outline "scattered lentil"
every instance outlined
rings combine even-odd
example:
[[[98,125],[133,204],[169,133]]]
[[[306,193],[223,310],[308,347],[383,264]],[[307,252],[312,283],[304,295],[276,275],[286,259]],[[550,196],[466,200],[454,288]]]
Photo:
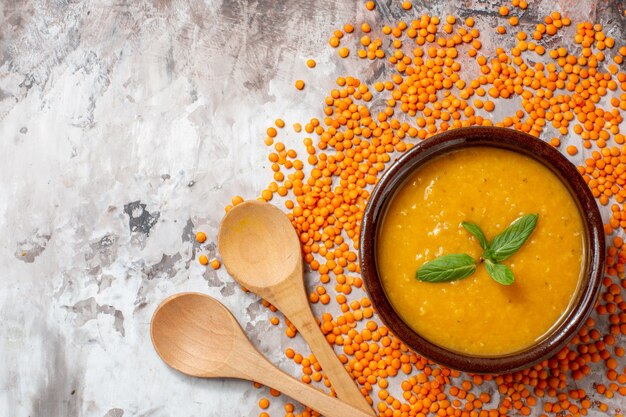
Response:
[[[202,243],[203,243],[206,241],[207,237],[205,233],[203,232],[197,232],[195,236],[197,242]]]
[[[324,101],[324,117],[304,123],[306,157],[299,157],[281,142],[275,142],[270,158],[275,180],[260,195],[267,202],[279,193],[302,243],[304,260],[319,277],[320,284],[308,295],[311,303],[336,303],[341,314],[322,313],[319,325],[329,343],[341,351],[339,357],[381,416],[429,416],[491,417],[510,415],[586,415],[592,409],[607,413],[609,406],[601,400],[626,393],[626,370],[623,365],[626,313],[624,269],[626,264],[623,240],[616,232],[626,230],[626,140],[620,130],[622,111],[626,110],[626,75],[620,68],[626,49],[604,33],[601,25],[584,22],[577,24],[573,40],[580,48],[575,51],[545,40],[571,24],[569,19],[554,11],[527,33],[518,30],[514,47],[484,52],[473,17],[466,18],[462,28],[453,15],[441,20],[425,14],[413,20],[382,27],[381,33],[389,38],[390,50],[386,54],[368,22],[360,25],[363,35],[353,40],[359,44],[357,55],[364,59],[387,59],[393,70],[389,77],[367,86],[354,76],[340,77]],[[548,128],[574,139],[564,152],[576,156],[581,143],[586,162],[578,168],[600,204],[610,205],[612,215],[604,229],[613,239],[607,251],[606,274],[594,317],[589,319],[573,341],[554,356],[528,369],[503,375],[467,375],[436,365],[412,352],[375,319],[369,298],[361,297],[362,281],[357,257],[360,223],[370,190],[395,153],[407,151],[417,141],[449,129],[475,125],[494,125],[512,128],[540,137]],[[303,381],[331,386],[313,355],[306,357],[288,347],[284,354],[301,367]],[[595,369],[602,369],[607,380],[594,386],[593,393],[573,387]],[[466,51],[479,70],[475,78],[464,78],[458,56]],[[493,114],[501,100],[520,99],[520,109],[504,117]],[[335,49],[344,40],[342,31],[335,31],[328,42]],[[376,93],[386,105],[374,112],[369,104]],[[388,387],[391,378],[399,378],[401,394],[397,395]],[[295,327],[286,320],[284,333],[291,338],[296,336]],[[524,10],[529,6],[525,0],[512,0],[511,5]],[[295,417],[294,405],[285,405],[286,416]],[[515,15],[507,18],[511,27],[517,26],[520,20]],[[555,147],[562,145],[558,136],[548,142]],[[504,17],[511,13],[505,5],[498,12]],[[338,54],[350,54],[347,45],[338,50]],[[345,34],[355,31],[352,25],[343,26]],[[403,9],[412,9],[411,2],[402,2]],[[302,125],[294,124],[294,131],[301,132]],[[298,415],[314,415],[309,409]],[[272,324],[279,324],[277,317],[271,317]],[[244,200],[238,197],[233,206]],[[327,291],[334,288],[334,297]]]
[[[263,409],[265,409],[269,408],[270,403],[268,399],[266,398],[261,398],[259,402],[259,407]]]

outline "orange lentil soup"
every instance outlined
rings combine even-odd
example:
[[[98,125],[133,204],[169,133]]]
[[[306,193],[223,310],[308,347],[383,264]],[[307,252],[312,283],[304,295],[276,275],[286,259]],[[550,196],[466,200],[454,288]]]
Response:
[[[512,151],[488,147],[463,149],[435,158],[413,173],[396,193],[389,205],[378,234],[377,259],[380,276],[388,298],[402,319],[419,334],[436,344],[455,351],[480,356],[512,353],[532,345],[550,330],[566,312],[576,290],[581,272],[583,255],[583,224],[575,202],[562,182],[546,167],[531,158]],[[479,243],[460,225],[464,221],[476,222],[491,240],[521,214],[539,213],[537,226],[530,237],[518,252],[503,262],[514,271],[515,282],[507,287],[492,280],[481,264],[470,278],[448,283],[429,283],[416,281],[415,272],[422,264],[444,254],[466,253],[478,260],[482,252]]]

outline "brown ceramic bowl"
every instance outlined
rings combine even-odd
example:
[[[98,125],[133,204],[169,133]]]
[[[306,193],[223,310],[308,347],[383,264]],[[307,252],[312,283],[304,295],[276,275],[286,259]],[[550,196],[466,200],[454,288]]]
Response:
[[[604,269],[605,245],[602,220],[597,204],[588,187],[575,167],[554,148],[540,140],[524,133],[504,128],[490,127],[470,127],[448,131],[421,142],[397,160],[384,174],[371,195],[362,223],[359,249],[362,274],[366,288],[376,310],[387,327],[408,346],[428,359],[453,369],[475,373],[504,373],[529,367],[557,353],[579,330],[594,307],[599,293]],[[439,155],[452,151],[475,146],[484,146],[508,149],[533,158],[551,169],[569,189],[580,210],[586,232],[585,241],[586,256],[583,273],[576,297],[569,311],[551,331],[536,344],[519,352],[497,357],[474,356],[451,351],[441,347],[423,338],[404,322],[395,311],[386,295],[378,274],[376,256],[378,226],[385,212],[387,204],[407,177],[424,163]]]

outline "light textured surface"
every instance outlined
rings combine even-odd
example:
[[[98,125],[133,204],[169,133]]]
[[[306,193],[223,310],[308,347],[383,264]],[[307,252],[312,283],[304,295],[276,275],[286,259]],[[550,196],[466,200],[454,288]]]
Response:
[[[0,415],[20,417],[105,416],[217,416],[222,409],[241,416],[256,414],[256,397],[269,392],[254,390],[249,382],[195,380],[170,371],[153,352],[148,332],[150,316],[161,299],[177,291],[201,291],[222,299],[249,332],[256,346],[276,360],[287,343],[283,329],[268,324],[268,312],[254,295],[245,295],[221,268],[217,273],[198,264],[193,231],[200,229],[208,234],[208,256],[214,255],[217,226],[231,197],[238,194],[251,198],[270,180],[263,137],[266,124],[278,115],[292,121],[318,107],[324,88],[322,84],[295,95],[293,73],[306,71],[305,58],[315,53],[320,64],[310,81],[334,70],[328,49],[319,47],[337,22],[351,20],[356,6],[301,2],[283,5],[273,2],[94,2],[50,2],[2,2],[0,24],[0,150],[0,233],[3,237],[0,258],[3,288],[0,292]]]
[[[367,14],[360,1],[221,1],[217,0],[55,1],[3,0],[0,4],[0,242],[0,415],[18,417],[106,416],[250,416],[258,414],[257,400],[269,393],[246,382],[192,379],[171,371],[155,355],[148,334],[150,316],[161,299],[178,291],[201,291],[219,298],[231,309],[258,348],[289,373],[296,371],[281,353],[288,344],[306,351],[300,339],[287,340],[282,327],[269,325],[270,314],[253,294],[244,294],[222,269],[216,272],[196,263],[199,246],[193,239],[193,231],[204,230],[210,238],[201,250],[212,258],[217,225],[232,195],[254,198],[271,179],[263,141],[265,128],[278,116],[289,124],[321,116],[323,99],[338,74],[357,74],[367,83],[380,73],[382,64],[340,59],[326,44],[331,31],[347,22],[400,17],[398,5],[379,4],[383,16]],[[599,16],[613,28],[608,33],[624,42],[621,2],[583,1],[563,1],[553,7],[548,0],[535,8],[539,16],[554,8],[567,12],[574,22]],[[481,0],[464,0],[450,6],[447,1],[415,1],[414,16],[424,12],[482,16],[484,26],[492,24],[496,8]],[[304,78],[308,87],[300,93],[292,87],[296,78]],[[273,415],[280,415],[285,399],[272,401]],[[300,144],[302,137],[289,132],[284,140]],[[315,57],[318,68],[306,69],[305,59]]]

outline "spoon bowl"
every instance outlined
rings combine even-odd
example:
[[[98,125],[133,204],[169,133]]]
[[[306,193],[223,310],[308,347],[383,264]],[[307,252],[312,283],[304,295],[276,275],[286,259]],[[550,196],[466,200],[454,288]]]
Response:
[[[172,367],[186,374],[201,377],[221,376],[225,373],[224,364],[229,363],[233,350],[233,346],[238,334],[239,326],[230,313],[222,304],[211,298],[200,294],[190,293],[174,295],[164,300],[153,316],[151,324],[151,334],[153,345],[161,358]],[[186,337],[189,335],[196,335],[202,337]]]
[[[263,287],[276,285],[290,278],[294,273],[301,274],[302,268],[301,251],[298,237],[289,220],[278,208],[270,204],[254,201],[249,201],[235,207],[223,218],[218,237],[218,243],[221,257],[229,272],[236,280],[246,287],[253,290]]]
[[[163,361],[176,370],[192,376],[211,378],[225,377],[244,379],[257,382],[275,389],[314,409],[327,417],[370,417],[370,413],[365,413],[347,404],[295,379],[281,371],[252,346],[238,323],[226,307],[211,297],[198,293],[181,293],[172,296],[163,301],[156,310],[151,321],[151,338],[156,351]]]

